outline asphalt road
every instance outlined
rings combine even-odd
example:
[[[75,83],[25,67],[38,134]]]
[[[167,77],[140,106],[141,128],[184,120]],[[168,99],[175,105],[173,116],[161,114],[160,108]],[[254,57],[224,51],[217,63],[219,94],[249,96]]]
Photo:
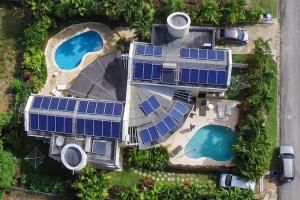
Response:
[[[280,99],[281,103],[280,112],[280,140],[281,145],[293,145],[295,152],[296,159],[295,160],[296,171],[295,175],[295,179],[292,183],[285,184],[279,187],[279,192],[278,196],[280,200],[300,200],[300,0],[281,0],[281,9],[280,13],[281,21],[281,64],[280,66],[281,70]]]

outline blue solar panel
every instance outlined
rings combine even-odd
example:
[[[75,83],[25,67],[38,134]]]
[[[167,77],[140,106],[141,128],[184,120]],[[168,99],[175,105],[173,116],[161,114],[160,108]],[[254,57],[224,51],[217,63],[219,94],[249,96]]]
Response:
[[[217,60],[223,60],[221,61],[225,60],[225,52],[223,51],[217,51]]]
[[[189,58],[190,56],[189,55],[189,51],[190,53],[189,49],[185,48],[181,48],[180,53],[182,55],[179,55],[183,58]]]
[[[113,115],[117,116],[121,116],[123,109],[123,104],[119,103],[115,103],[113,114]]]
[[[65,133],[67,133],[71,134],[72,132],[72,118],[65,118]]]
[[[163,48],[159,46],[155,46],[154,48],[154,52],[153,55],[156,56],[162,56],[162,54]]]
[[[225,71],[218,71],[217,76],[217,84],[220,85],[226,85],[227,79],[226,75],[227,77],[227,72]]]
[[[216,60],[216,51],[212,50],[208,50],[208,60]]]
[[[162,135],[167,135],[165,134],[169,133],[170,130],[169,129],[163,121],[164,120],[162,120],[158,122],[156,126],[159,131]]]
[[[154,111],[149,102],[147,101],[149,100],[144,100],[146,101],[143,101],[140,105],[145,114],[148,115]]]
[[[57,110],[58,105],[59,103],[59,99],[57,98],[52,98],[49,108],[49,109],[53,110]]]
[[[161,82],[163,83],[170,84],[175,84],[175,78],[176,74],[175,70],[171,69],[162,69],[162,78]]]
[[[42,103],[41,104],[41,108],[44,109],[48,109],[49,107],[49,106],[51,99],[50,97],[44,97]]]
[[[94,121],[95,120],[85,119],[85,135],[93,136],[94,130],[93,131],[94,123],[93,125]]]
[[[144,72],[143,67],[143,63],[135,63],[135,68],[134,75],[135,79],[143,79],[143,70]]]
[[[111,122],[107,121],[103,121],[103,136],[107,137],[111,137]]]
[[[200,70],[199,76],[199,80],[198,83],[201,84],[207,84],[208,80],[208,70]]]
[[[190,58],[197,59],[198,59],[198,49],[190,49]]]
[[[112,122],[112,135],[110,135],[114,138],[118,138],[121,139],[120,135],[121,131],[121,123],[119,122]]]
[[[61,133],[63,133],[65,129],[64,128],[64,117],[58,117],[57,115],[56,120],[56,132]]]
[[[137,45],[136,48],[136,53],[135,51],[136,55],[143,55],[145,51],[145,45]]]
[[[160,107],[160,103],[158,101],[155,96],[151,95],[153,96],[151,96],[148,98],[148,102],[149,102],[153,110],[155,110]]]
[[[199,54],[198,58],[201,59],[207,59],[208,50],[204,49],[199,49]]]
[[[153,126],[149,128],[148,129],[151,139],[151,141],[154,141],[159,139],[159,135],[155,126]]]
[[[151,80],[152,76],[152,64],[150,63],[144,63],[144,77],[143,78],[147,80]]]
[[[39,120],[38,118],[39,126],[39,130],[43,131],[47,131],[47,116],[45,115],[39,115]]]
[[[60,111],[65,111],[67,106],[68,99],[60,99],[58,107],[59,112]]]
[[[97,103],[95,102],[90,101],[89,103],[88,101],[88,105],[87,110],[86,112],[90,114],[95,114],[96,110]]]
[[[74,111],[76,103],[76,100],[69,99],[66,110],[69,111]]]
[[[157,64],[153,64],[152,75],[152,79],[160,79],[161,77],[161,65]]]
[[[48,116],[48,131],[51,132],[55,132],[56,128],[55,127],[55,116]]]
[[[199,70],[197,69],[191,69],[190,74],[190,81],[189,82],[191,83],[198,84],[198,82]]]
[[[103,127],[103,122],[102,121],[94,120],[94,136],[103,136],[103,128],[102,125]]]
[[[32,106],[32,108],[40,108],[42,100],[43,100],[43,97],[37,96],[35,96]]]
[[[103,114],[104,113],[105,103],[99,102],[97,103],[96,114]]]
[[[78,119],[77,118],[76,123],[77,134],[83,135],[84,133],[84,124],[85,120],[83,119]]]
[[[177,111],[178,110],[172,109],[170,113],[170,116],[178,122],[180,123],[183,119],[183,117],[184,115]]]
[[[190,69],[182,68],[181,71],[181,80],[180,78],[181,82],[185,83],[189,83],[190,75]]]
[[[175,105],[174,103],[174,108],[184,115],[185,114],[187,113],[188,109],[188,107],[179,101],[176,101]]]
[[[112,115],[113,114],[114,104],[115,103],[106,103],[105,105],[105,109],[104,114],[108,115]]]
[[[154,47],[150,45],[148,45],[146,46],[145,55],[153,55]]]
[[[38,130],[39,127],[37,126],[39,125],[38,120],[39,117],[38,114],[30,114],[30,129],[33,130]]]
[[[217,77],[217,72],[212,70],[210,70],[208,76],[208,84],[210,84],[215,85],[216,83],[217,78],[216,75]]]
[[[145,129],[141,131],[140,130],[139,134],[141,138],[143,143],[146,144],[150,142],[151,140],[150,135],[148,131],[148,129]]]
[[[79,104],[78,112],[81,113],[86,113],[87,108],[88,104],[88,101],[81,101]]]
[[[170,116],[166,116],[163,120],[169,129],[169,130],[173,130],[176,126],[176,123],[174,122]]]

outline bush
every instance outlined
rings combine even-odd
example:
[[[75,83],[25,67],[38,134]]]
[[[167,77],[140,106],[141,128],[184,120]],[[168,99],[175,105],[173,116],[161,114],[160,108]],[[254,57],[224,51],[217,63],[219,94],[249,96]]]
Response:
[[[139,150],[136,148],[128,148],[127,152],[126,152],[129,164],[137,168],[143,169],[154,170],[164,170],[167,166],[168,160],[169,162],[169,157],[167,149],[164,147],[160,146],[160,147],[153,148],[145,150]]]
[[[16,162],[13,158],[13,155],[9,152],[4,151],[3,148],[2,141],[0,141],[0,189],[4,189],[8,188],[13,184],[14,180],[14,176],[16,169]]]

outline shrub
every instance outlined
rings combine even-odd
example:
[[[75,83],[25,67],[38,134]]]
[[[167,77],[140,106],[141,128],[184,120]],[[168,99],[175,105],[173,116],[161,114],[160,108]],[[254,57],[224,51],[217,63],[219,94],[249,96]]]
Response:
[[[13,158],[12,154],[10,152],[4,151],[2,143],[2,141],[0,141],[0,189],[5,189],[9,187],[13,184],[14,180],[14,176],[16,169],[16,162]]]
[[[128,148],[127,155],[129,164],[135,167],[143,169],[154,170],[164,170],[167,166],[167,164],[169,160],[169,156],[166,148],[161,146],[159,147],[153,148],[145,150],[139,150],[136,148]]]
[[[261,4],[256,4],[256,5],[249,10],[248,10],[246,14],[247,14],[247,20],[252,21],[258,21],[261,17],[261,15],[265,13],[265,11]]]

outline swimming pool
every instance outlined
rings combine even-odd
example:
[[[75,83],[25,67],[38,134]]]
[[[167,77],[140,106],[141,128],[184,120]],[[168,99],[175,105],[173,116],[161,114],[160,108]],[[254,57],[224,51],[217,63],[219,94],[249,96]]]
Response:
[[[232,129],[228,128],[224,126],[212,125],[208,125],[199,129],[195,134],[190,140],[186,146],[184,150],[187,157],[195,159],[203,157],[208,157],[214,160],[219,161],[226,161],[231,159],[234,157],[234,153],[232,149],[232,145],[236,143],[236,136]]]
[[[94,52],[99,51],[103,48],[103,41],[100,35],[95,31],[89,31],[82,33],[71,38],[62,43],[56,50],[55,53],[55,60],[58,66],[63,69],[68,70],[74,69],[74,68],[78,67],[81,62],[84,55],[90,52]]]

